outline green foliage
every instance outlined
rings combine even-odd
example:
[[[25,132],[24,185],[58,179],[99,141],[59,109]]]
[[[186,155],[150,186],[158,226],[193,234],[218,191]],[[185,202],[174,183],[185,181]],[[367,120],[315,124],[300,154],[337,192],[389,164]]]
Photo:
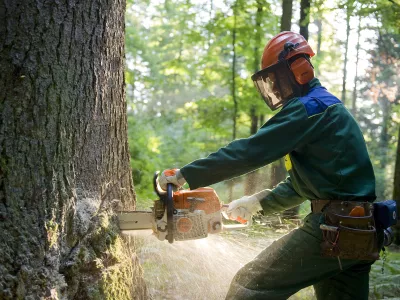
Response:
[[[246,137],[250,134],[251,112],[255,108],[256,116],[265,121],[272,115],[267,109],[254,87],[250,77],[259,67],[261,54],[265,43],[280,30],[280,1],[235,0],[215,1],[168,0],[160,1],[128,1],[126,17],[126,75],[129,118],[129,138],[134,182],[140,207],[147,207],[155,196],[152,190],[152,179],[154,171],[174,167],[180,167],[193,160],[205,156],[232,140],[234,118],[236,122],[236,138]],[[375,45],[375,53],[369,53],[371,67],[366,74],[359,76],[359,93],[363,95],[358,101],[357,116],[367,141],[377,177],[378,198],[388,197],[391,192],[391,179],[394,160],[398,113],[397,100],[391,103],[389,111],[382,101],[372,100],[371,89],[392,80],[391,87],[398,86],[398,62],[387,62],[381,58],[382,49],[389,50],[389,57],[396,57],[399,51],[398,33],[399,7],[397,1],[338,0],[329,2],[317,1],[312,3],[310,21],[320,20],[322,33],[318,44],[318,32],[310,30],[310,43],[318,53],[312,60],[319,78],[335,94],[340,94],[343,59],[342,52],[344,37],[339,35],[340,29],[338,24],[344,21],[348,11],[350,18],[351,30],[356,30],[354,21],[361,17],[361,32],[372,37],[368,44]],[[234,196],[244,194],[242,180],[235,180]],[[233,79],[238,105],[236,112],[232,96]],[[229,193],[223,184],[218,186],[224,196]],[[269,183],[270,171],[267,167],[263,176]],[[235,68],[233,72],[233,57],[235,56]],[[233,48],[233,31],[236,41]],[[348,68],[355,67],[349,63]]]
[[[393,175],[393,170],[396,157],[396,140],[398,129],[398,119],[396,116],[399,109],[400,92],[398,88],[400,82],[400,78],[398,75],[400,71],[400,54],[399,50],[400,40],[400,35],[394,34],[379,34],[376,46],[371,52],[371,66],[366,75],[361,77],[362,89],[364,97],[368,97],[372,100],[365,103],[360,108],[358,115],[359,120],[365,136],[374,167],[377,181],[377,193],[378,199],[391,198],[392,193]]]
[[[385,261],[377,261],[372,267],[370,275],[370,299],[394,299],[400,295],[400,253],[393,248],[386,251],[387,252]]]
[[[148,1],[139,1],[134,3],[128,3],[126,40],[127,58],[127,70],[126,74],[129,117],[129,141],[132,160],[133,176],[140,207],[145,207],[155,195],[152,190],[152,175],[154,171],[172,167],[180,167],[194,159],[204,156],[229,142],[232,136],[233,112],[233,103],[231,94],[232,74],[232,30],[236,30],[237,43],[235,48],[237,60],[235,77],[239,102],[239,110],[236,116],[238,137],[248,136],[250,123],[249,112],[251,107],[255,107],[259,114],[267,114],[267,110],[253,86],[250,76],[255,70],[255,53],[257,49],[259,56],[261,50],[248,46],[262,31],[254,28],[256,10],[261,4],[263,17],[261,24],[264,32],[269,30],[277,32],[277,25],[278,16],[271,14],[271,7],[267,4],[254,1],[237,1],[220,4],[219,8],[195,5],[189,1],[164,2],[153,5],[150,11],[143,10]],[[233,15],[233,5],[236,5],[236,24]],[[207,20],[200,19],[198,14],[204,16]],[[152,23],[151,27],[147,26],[148,21]]]
[[[382,28],[389,33],[398,34],[400,33],[400,4],[398,0],[379,0],[371,1],[365,0],[361,0],[357,2],[359,2],[361,6],[360,13],[363,16],[373,15],[382,25]]]
[[[129,142],[133,177],[137,196],[137,209],[148,209],[156,197],[152,185],[154,171],[174,167],[179,168],[193,160],[205,156],[231,141],[235,118],[237,138],[246,137],[250,134],[251,112],[254,108],[256,117],[265,120],[272,116],[256,91],[249,76],[259,69],[261,53],[266,42],[279,31],[281,1],[239,0],[210,1],[172,0],[159,1],[140,0],[127,2],[126,25],[126,71]],[[310,29],[310,43],[317,54],[312,60],[318,78],[336,95],[340,95],[345,33],[340,27],[349,17],[352,31],[358,30],[359,18],[361,34],[370,38],[361,43],[360,56],[369,58],[369,67],[358,78],[357,118],[366,139],[376,175],[378,200],[391,197],[393,165],[395,161],[398,124],[400,120],[399,91],[399,50],[400,6],[397,0],[348,0],[326,1],[318,0],[312,2],[310,21],[311,27],[320,22],[320,35],[315,27]],[[381,273],[382,261],[372,265],[370,299],[376,299],[399,295],[399,252],[389,251],[384,274]],[[213,186],[222,200],[241,197],[245,191],[246,180],[241,178],[231,180],[232,190],[228,189],[226,183],[219,183]],[[258,171],[257,188],[270,188],[274,181],[272,169],[268,166]],[[310,287],[296,294],[293,299],[311,299],[314,290]],[[309,201],[300,206],[300,216],[308,215],[310,208]],[[232,93],[237,97],[238,107],[236,113]],[[294,13],[292,30],[297,31],[296,22]],[[356,66],[349,59],[348,71]],[[154,271],[154,266],[144,265]],[[233,47],[233,31],[236,41]],[[270,234],[263,233],[263,238]]]

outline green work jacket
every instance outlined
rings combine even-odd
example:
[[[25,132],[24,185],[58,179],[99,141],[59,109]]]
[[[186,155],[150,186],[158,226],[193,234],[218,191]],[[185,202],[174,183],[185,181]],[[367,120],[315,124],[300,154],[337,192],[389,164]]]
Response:
[[[320,84],[319,80],[315,78],[309,84],[309,92],[304,96],[289,100],[280,111],[265,123],[256,134],[244,139],[237,139],[205,158],[196,160],[180,169],[191,189],[206,186],[244,174],[266,165],[285,156],[285,165],[290,176],[278,185],[260,201],[264,213],[281,211],[299,204],[307,199],[342,200],[353,201],[358,200],[371,201],[375,200],[375,178],[373,169],[362,133],[356,121],[339,99],[332,95]]]

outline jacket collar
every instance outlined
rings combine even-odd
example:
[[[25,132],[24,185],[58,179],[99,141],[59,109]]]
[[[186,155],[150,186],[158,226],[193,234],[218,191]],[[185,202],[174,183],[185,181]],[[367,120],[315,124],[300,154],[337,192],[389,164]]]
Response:
[[[309,91],[317,87],[321,87],[321,85],[320,81],[316,78],[314,77],[307,85],[307,89],[306,87],[307,93],[306,91],[305,95],[308,94]]]
[[[303,86],[302,93],[301,97],[306,96],[312,89],[317,88],[322,86],[319,80],[320,79],[318,79],[314,77],[312,80]],[[284,107],[294,99],[299,99],[295,97],[287,101],[282,107],[282,108]]]

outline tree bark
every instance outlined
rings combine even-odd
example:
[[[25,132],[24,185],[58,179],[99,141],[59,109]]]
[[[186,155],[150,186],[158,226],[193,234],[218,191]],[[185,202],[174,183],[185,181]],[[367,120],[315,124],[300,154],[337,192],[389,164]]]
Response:
[[[214,11],[214,4],[213,0],[210,0],[209,16],[209,20],[212,20],[212,15]],[[212,37],[211,39],[211,32],[212,34],[211,30],[207,30],[208,35],[207,42],[207,46],[208,46],[207,50],[210,51]]]
[[[256,170],[252,172],[251,172],[246,175],[245,184],[244,194],[247,195],[251,195],[255,193],[257,188],[258,178],[258,171]],[[256,133],[258,128],[258,116],[257,116],[255,107],[252,107],[250,111],[251,123],[250,134],[252,135]]]
[[[113,214],[113,208],[133,209],[135,201],[128,152],[124,72],[124,18],[125,2],[121,0],[102,0],[58,2],[19,0],[0,2],[0,137],[0,299],[129,299],[145,296],[138,290],[140,274],[121,238]]]
[[[283,159],[281,159],[274,162],[270,165],[270,169],[271,187],[276,185],[283,180],[284,180],[286,173],[286,171],[284,167]],[[281,33],[283,31],[290,31],[291,29],[292,10],[293,2],[292,0],[283,0],[282,3],[281,29]],[[262,121],[261,124],[263,123]]]
[[[260,65],[261,51],[262,47],[261,42],[261,30],[260,26],[261,26],[263,7],[263,2],[260,0],[256,0],[257,9],[255,21],[255,36],[254,59],[254,72],[258,71]],[[246,175],[245,186],[245,192],[244,190],[245,195],[251,195],[255,193],[257,187],[258,177],[257,170]],[[256,108],[253,104],[250,109],[250,117],[251,121],[250,132],[250,136],[256,133],[258,129],[258,118],[259,120],[257,113]]]
[[[307,41],[309,37],[308,29],[310,18],[310,9],[311,1],[309,0],[301,0],[300,9],[300,23],[299,21],[300,29],[300,33]]]
[[[318,17],[314,22],[317,27],[317,42],[316,53],[316,57],[320,57],[321,53],[322,39],[322,23],[321,16],[318,16]],[[316,78],[319,74],[319,64],[315,65],[314,66],[314,70]]]
[[[321,54],[322,36],[322,21],[321,19],[317,19],[316,18],[315,23],[318,29],[317,30],[317,42],[316,55],[319,56],[317,55]]]
[[[360,46],[361,26],[361,16],[359,16],[358,28],[357,32],[357,36],[356,55],[356,62],[355,69],[356,71],[354,81],[354,85],[352,99],[352,113],[355,118],[356,118],[356,113],[357,113],[356,109],[357,101],[358,78],[358,70],[359,58]]]
[[[393,195],[393,200],[394,198],[397,202],[398,200],[398,208],[400,208],[400,127],[399,125],[398,133],[397,148],[396,155],[396,159],[394,175]]]
[[[398,134],[397,147],[396,156],[396,160],[394,174],[393,195],[393,199],[396,201],[397,205],[397,215],[399,215],[400,211],[400,127],[399,125]],[[400,226],[399,221],[398,224],[394,227],[396,228],[395,233],[395,239],[394,243],[398,245],[400,245]]]
[[[348,48],[350,29],[350,19],[352,11],[352,9],[348,6],[350,5],[350,1],[349,0],[346,6],[346,32],[345,49],[344,62],[343,67],[342,88],[341,99],[344,105],[346,101],[346,91],[347,71],[348,52]]]
[[[237,16],[237,1],[235,1],[232,7],[233,17],[232,40],[232,51],[233,55],[232,59],[231,86],[231,94],[234,106],[233,107],[232,122],[233,120],[232,136],[233,141],[236,139],[238,106],[238,103],[236,93],[236,62],[237,58],[236,47],[236,36],[237,30],[236,26]],[[233,201],[233,189],[234,181],[230,180],[232,181],[228,181],[229,191],[228,195],[229,201]]]
[[[391,110],[392,112],[391,106],[391,102],[383,95],[377,100],[381,108],[382,114],[382,122],[380,126],[381,128],[379,139],[379,152],[380,166],[381,170],[385,170],[387,165],[388,157],[389,135],[388,131],[392,117]],[[387,184],[386,185],[386,180],[383,180],[379,186],[379,190],[377,188],[378,198],[384,198],[384,196]]]
[[[283,159],[280,159],[271,164],[271,187],[275,187],[277,185],[283,180],[285,179],[286,174],[286,170],[284,166],[284,162]]]
[[[232,140],[236,139],[236,125],[238,109],[238,104],[236,94],[236,40],[236,36],[237,30],[236,26],[237,12],[237,2],[236,0],[232,7],[233,13],[233,18],[232,39],[232,51],[233,55],[232,60],[232,70],[231,77],[232,75],[231,93],[234,105],[233,115],[232,117],[233,121],[233,125]]]
[[[290,31],[291,29],[292,9],[293,4],[293,0],[282,0],[282,10],[281,23],[281,27],[280,31]]]

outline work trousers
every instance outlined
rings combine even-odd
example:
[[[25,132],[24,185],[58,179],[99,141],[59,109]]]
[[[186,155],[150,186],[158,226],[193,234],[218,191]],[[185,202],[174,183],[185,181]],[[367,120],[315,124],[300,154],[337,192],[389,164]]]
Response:
[[[300,290],[313,284],[317,299],[329,300],[338,299],[343,300],[347,299],[358,300],[368,299],[369,287],[369,272],[374,261],[366,261],[341,259],[339,264],[338,258],[322,257],[320,253],[320,244],[322,240],[322,234],[319,228],[321,213],[310,214],[305,218],[303,226],[292,231],[273,243],[259,254],[256,258],[240,269],[233,279],[226,297],[227,300],[261,299],[265,300],[286,299]]]

